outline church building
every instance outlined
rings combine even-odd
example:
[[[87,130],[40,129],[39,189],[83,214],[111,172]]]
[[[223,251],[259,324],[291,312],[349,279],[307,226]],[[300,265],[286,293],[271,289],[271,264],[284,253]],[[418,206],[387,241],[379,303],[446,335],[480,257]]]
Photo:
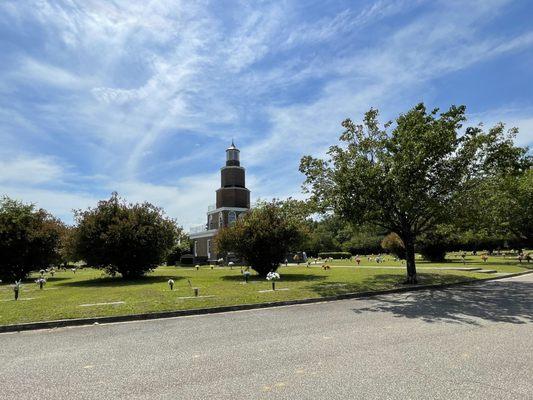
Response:
[[[240,164],[240,150],[236,148],[232,140],[231,146],[226,150],[226,163],[221,169],[221,186],[216,192],[216,205],[208,207],[206,224],[192,229],[189,234],[192,246],[195,263],[200,263],[218,260],[218,257],[214,250],[214,244],[213,239],[219,229],[233,224],[240,216],[249,211],[250,207],[250,192],[245,185],[245,170]]]

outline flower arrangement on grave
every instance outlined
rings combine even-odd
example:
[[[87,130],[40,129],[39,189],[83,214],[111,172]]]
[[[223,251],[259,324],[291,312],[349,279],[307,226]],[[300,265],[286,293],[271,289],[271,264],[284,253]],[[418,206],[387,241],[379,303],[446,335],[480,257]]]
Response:
[[[173,279],[169,279],[168,282],[168,284],[170,288],[170,290],[173,290],[174,282],[174,280]]]
[[[280,279],[280,277],[279,273],[272,271],[271,271],[267,274],[266,278],[267,280],[272,282],[272,290],[275,291],[275,281]]]
[[[16,280],[13,286],[15,300],[17,300],[19,296],[19,292],[22,286],[21,280],[17,281]]]
[[[42,290],[45,283],[46,283],[46,279],[43,277],[38,278],[35,282],[39,285],[39,289]]]
[[[249,279],[249,278],[251,274],[248,270],[246,270],[242,273],[244,278],[244,279],[247,284]]]
[[[76,268],[71,268],[71,271],[74,273],[76,273]]]

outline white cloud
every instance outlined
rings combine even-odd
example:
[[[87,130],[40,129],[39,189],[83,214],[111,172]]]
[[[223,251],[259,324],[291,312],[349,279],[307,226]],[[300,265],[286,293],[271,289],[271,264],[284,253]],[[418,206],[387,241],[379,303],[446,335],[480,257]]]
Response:
[[[494,9],[481,7],[467,14],[456,15],[455,3],[451,7],[442,9],[401,27],[389,37],[383,39],[380,44],[364,50],[359,50],[353,56],[331,61],[325,68],[336,73],[336,78],[329,81],[318,98],[308,103],[268,108],[273,126],[269,135],[244,149],[251,154],[254,164],[270,163],[277,153],[285,157],[291,154],[298,156],[306,153],[323,154],[328,145],[335,141],[341,131],[340,122],[348,117],[359,118],[371,107],[376,107],[388,114],[395,115],[413,102],[422,100],[418,93],[426,86],[428,81],[454,71],[460,70],[499,55],[528,47],[533,44],[533,32],[526,32],[509,39],[497,37],[479,40],[476,27],[480,19],[494,13]],[[505,2],[494,2],[501,6]],[[297,161],[291,163],[296,167]]]
[[[472,125],[482,123],[487,129],[495,125],[500,122],[503,122],[508,129],[515,127],[519,129],[516,139],[516,144],[522,146],[528,146],[533,149],[533,108],[521,107],[509,107],[507,108],[502,108],[489,110],[479,113],[474,113],[470,115],[470,122]]]
[[[41,156],[33,157],[26,155],[19,155],[14,158],[10,159],[5,158],[0,161],[0,183],[4,184],[11,183],[16,183],[21,185],[46,183],[55,182],[62,180],[65,174],[63,167],[58,164],[55,160]]]
[[[26,186],[18,184],[14,185],[2,185],[0,192],[1,197],[5,195],[11,198],[22,201],[26,203],[33,203],[38,207],[46,210],[67,223],[71,225],[74,221],[73,214],[73,210],[78,209],[84,209],[96,205],[98,199],[91,194],[79,191],[50,189]]]
[[[201,163],[223,149],[212,150],[221,137],[239,139],[247,167],[252,167],[248,182],[255,196],[268,197],[299,194],[298,160],[304,153],[320,154],[337,139],[344,117],[359,118],[371,105],[383,110],[386,118],[398,113],[430,92],[432,79],[505,54],[532,46],[533,32],[488,35],[479,33],[508,2],[479,0],[464,10],[464,1],[427,2],[420,17],[414,18],[406,13],[424,1],[380,0],[361,10],[348,9],[316,19],[300,14],[292,3],[266,2],[233,5],[227,21],[217,14],[209,3],[165,0],[140,3],[123,0],[108,2],[91,0],[58,2],[42,1],[32,4],[12,0],[0,4],[0,23],[24,31],[27,26],[38,25],[41,36],[35,39],[39,52],[22,51],[17,54],[18,70],[0,71],[2,97],[16,102],[0,103],[0,144],[13,149],[25,148],[26,142],[17,140],[21,132],[39,139],[47,146],[69,141],[57,154],[62,161],[64,148],[81,148],[68,158],[69,166],[47,156],[18,156],[1,159],[0,181],[13,193],[41,202],[62,215],[68,215],[70,208],[96,204],[94,193],[116,190],[130,201],[148,200],[160,206],[186,226],[203,222],[206,206],[214,202],[214,192],[218,186],[218,171],[206,173]],[[56,97],[42,91],[43,100],[17,104],[17,90],[26,81],[61,90],[63,95]],[[531,132],[531,112],[501,113],[496,117],[522,126],[522,132]],[[179,140],[187,135],[205,139],[198,153]],[[155,148],[168,146],[177,146],[175,159],[158,157]],[[374,38],[373,24],[394,16],[395,22]],[[101,179],[82,190],[72,189],[87,184],[86,169]],[[159,168],[177,177],[159,176],[152,182],[145,176],[155,176]],[[521,133],[519,140],[528,144],[530,133]],[[354,43],[342,41],[350,33]],[[55,154],[49,147],[42,154]],[[366,34],[373,37],[368,43],[364,41]],[[77,166],[74,157],[83,157]],[[290,92],[296,86],[299,94]]]

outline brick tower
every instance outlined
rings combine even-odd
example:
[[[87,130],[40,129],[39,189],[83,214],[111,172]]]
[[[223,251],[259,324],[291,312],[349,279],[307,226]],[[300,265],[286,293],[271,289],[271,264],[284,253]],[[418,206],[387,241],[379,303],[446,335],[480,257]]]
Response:
[[[246,188],[245,181],[245,170],[240,164],[240,150],[236,147],[232,141],[231,146],[226,149],[226,163],[221,169],[221,183],[220,187],[216,192],[216,205],[208,207],[206,224],[198,227],[192,228],[189,234],[193,247],[193,253],[195,257],[195,262],[201,263],[218,259],[218,255],[213,251],[213,238],[219,229],[233,224],[240,216],[249,211],[250,207],[250,191]]]

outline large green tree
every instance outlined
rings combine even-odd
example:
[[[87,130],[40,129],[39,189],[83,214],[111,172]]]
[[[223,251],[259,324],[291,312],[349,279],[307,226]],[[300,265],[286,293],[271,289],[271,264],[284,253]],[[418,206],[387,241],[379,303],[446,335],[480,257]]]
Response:
[[[289,252],[298,250],[306,234],[304,225],[300,219],[301,215],[295,211],[296,201],[290,200],[285,202],[274,200],[270,202],[260,202],[248,213],[231,226],[221,229],[215,238],[215,242],[218,252],[225,253],[232,252],[241,257],[261,276],[265,276],[271,271],[275,271],[284,260]]]
[[[394,125],[390,122],[382,126],[378,120],[378,110],[372,109],[366,113],[362,124],[356,124],[349,119],[341,123],[345,130],[340,137],[340,144],[331,146],[326,160],[306,156],[301,159],[300,169],[306,176],[304,188],[311,192],[313,200],[325,210],[332,210],[354,224],[370,222],[399,235],[406,247],[407,283],[416,283],[415,244],[420,235],[433,229],[435,225],[452,218],[457,196],[464,196],[471,188],[475,182],[498,168],[512,168],[523,151],[515,151],[515,147],[509,145],[503,126],[495,127],[485,134],[481,126],[462,129],[462,124],[466,119],[464,106],[454,106],[440,114],[438,109],[428,112],[423,104],[419,104],[397,118]]]
[[[485,180],[476,188],[477,196],[469,205],[465,219],[473,227],[479,232],[485,232],[492,237],[504,238],[509,242],[519,247],[526,246],[533,246],[533,168],[524,168],[522,172],[501,175]]]
[[[511,176],[502,179],[499,188],[496,193],[502,196],[496,199],[496,211],[499,217],[505,224],[506,228],[510,232],[519,240],[523,242],[525,246],[533,246],[533,169],[529,168],[523,174],[516,176]]]
[[[135,204],[128,204],[114,192],[109,200],[100,201],[96,208],[90,208],[84,211],[78,210],[75,214],[78,225],[76,231],[76,253],[91,266],[104,269],[112,275],[119,273],[125,278],[140,276],[153,269],[163,262],[175,243],[178,232],[178,228],[173,220],[165,216],[162,210],[149,203]]]
[[[63,224],[43,209],[38,209],[33,205],[24,203],[5,197],[0,200],[0,279],[7,282],[25,278],[31,271],[46,268],[59,260],[60,236],[63,229]]]

